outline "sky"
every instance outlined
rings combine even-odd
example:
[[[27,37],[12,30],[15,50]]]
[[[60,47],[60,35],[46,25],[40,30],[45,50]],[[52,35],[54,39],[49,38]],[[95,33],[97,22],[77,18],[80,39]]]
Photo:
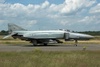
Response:
[[[48,30],[63,29],[67,29],[75,31],[100,31],[100,0],[0,0],[0,30],[7,30],[7,24],[9,23],[13,23],[18,25],[26,29],[31,30]]]

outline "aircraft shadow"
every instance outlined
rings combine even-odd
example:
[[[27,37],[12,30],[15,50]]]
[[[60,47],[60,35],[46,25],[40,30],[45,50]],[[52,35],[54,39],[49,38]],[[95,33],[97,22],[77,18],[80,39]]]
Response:
[[[67,44],[48,44],[47,46],[43,45],[37,45],[35,46],[31,44],[24,44],[26,45],[22,44],[17,44],[15,45],[11,44],[8,46],[15,46],[28,47],[77,47],[75,45]]]
[[[76,45],[72,45],[59,44],[48,44],[47,46],[43,45],[35,45],[37,46],[29,45],[20,45],[23,47],[61,47],[59,46],[66,47],[71,47],[72,46],[72,47]]]
[[[54,46],[52,47],[57,46],[61,46],[59,45],[50,45],[44,46],[46,45],[35,45],[37,46],[31,45],[24,45],[21,47],[43,47]]]

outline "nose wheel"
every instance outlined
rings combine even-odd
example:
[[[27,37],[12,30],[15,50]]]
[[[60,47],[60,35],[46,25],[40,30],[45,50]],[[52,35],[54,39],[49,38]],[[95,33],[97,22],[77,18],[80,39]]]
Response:
[[[75,46],[77,46],[78,42],[79,41],[75,40]]]

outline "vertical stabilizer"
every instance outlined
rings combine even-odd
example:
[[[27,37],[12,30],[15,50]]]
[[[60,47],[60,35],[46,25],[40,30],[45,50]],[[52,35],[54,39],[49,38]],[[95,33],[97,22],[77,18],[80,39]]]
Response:
[[[26,31],[26,29],[24,29],[12,23],[8,23],[8,29],[9,33],[12,33],[14,31]]]

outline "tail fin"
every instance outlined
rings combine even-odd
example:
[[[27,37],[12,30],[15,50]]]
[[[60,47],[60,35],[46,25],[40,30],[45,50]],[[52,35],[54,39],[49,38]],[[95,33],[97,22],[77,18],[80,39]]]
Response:
[[[9,33],[12,33],[14,31],[26,31],[26,29],[24,29],[12,23],[8,23],[8,29]]]

